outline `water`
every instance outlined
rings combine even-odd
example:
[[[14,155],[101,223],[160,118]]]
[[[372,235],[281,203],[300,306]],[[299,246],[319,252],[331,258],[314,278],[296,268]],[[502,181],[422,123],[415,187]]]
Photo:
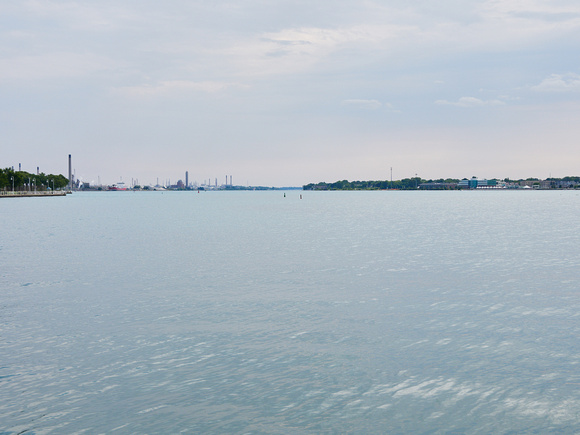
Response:
[[[580,192],[291,192],[280,192],[126,192],[76,193],[65,198],[0,199],[0,434],[121,433],[580,433]]]

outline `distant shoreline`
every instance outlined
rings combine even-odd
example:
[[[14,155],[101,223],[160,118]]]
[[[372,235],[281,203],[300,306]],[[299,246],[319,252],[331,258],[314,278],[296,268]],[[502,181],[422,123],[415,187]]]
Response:
[[[311,183],[303,186],[303,190],[513,190],[517,189],[534,190],[569,190],[580,189],[580,176],[559,178],[550,178],[543,180],[535,178],[529,178],[525,180],[495,179],[479,179],[475,176],[470,179],[465,178],[460,180],[448,178],[448,179],[427,180],[417,177],[393,181],[384,180],[356,181],[343,180],[332,183],[325,182]]]

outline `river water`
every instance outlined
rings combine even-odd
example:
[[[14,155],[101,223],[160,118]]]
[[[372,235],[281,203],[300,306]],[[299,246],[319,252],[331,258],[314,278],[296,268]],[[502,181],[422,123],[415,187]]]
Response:
[[[328,192],[270,191],[266,192],[110,192],[78,193],[62,198],[0,198],[0,434],[133,433],[519,433],[580,433],[580,191]]]

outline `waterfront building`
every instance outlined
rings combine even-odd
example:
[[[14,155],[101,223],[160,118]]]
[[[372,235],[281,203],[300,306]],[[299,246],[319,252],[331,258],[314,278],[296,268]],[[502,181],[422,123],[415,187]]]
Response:
[[[480,180],[475,177],[470,178],[472,179],[463,178],[456,186],[461,189],[469,189],[496,188],[498,187],[497,180],[490,180],[484,179]]]

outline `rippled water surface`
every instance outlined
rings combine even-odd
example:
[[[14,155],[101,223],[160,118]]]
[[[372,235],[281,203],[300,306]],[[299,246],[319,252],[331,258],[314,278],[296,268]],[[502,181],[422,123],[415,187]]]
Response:
[[[122,433],[580,433],[580,192],[316,192],[270,192],[122,192],[76,193],[65,198],[0,198],[0,434]]]

